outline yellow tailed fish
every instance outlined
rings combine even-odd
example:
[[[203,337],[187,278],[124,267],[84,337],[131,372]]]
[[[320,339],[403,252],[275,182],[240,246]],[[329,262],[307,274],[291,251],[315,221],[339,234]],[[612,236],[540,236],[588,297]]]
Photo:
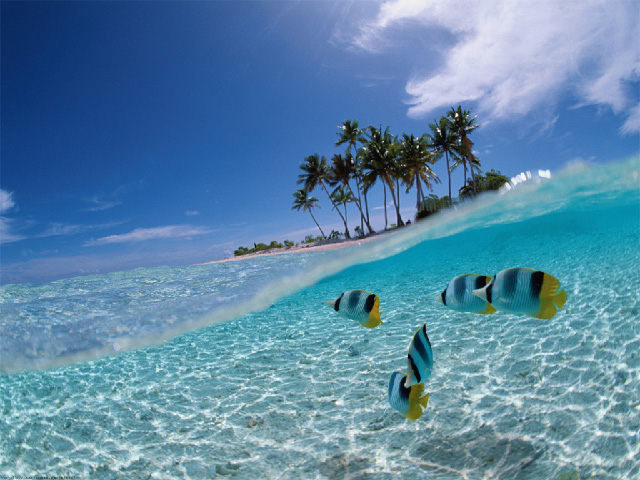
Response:
[[[450,309],[461,312],[467,312],[481,314],[493,314],[497,309],[487,302],[478,297],[473,295],[471,291],[483,288],[490,282],[492,277],[474,274],[465,274],[457,276],[449,282],[446,288],[440,294],[435,297],[435,300],[443,304]]]
[[[420,384],[409,387],[405,386],[407,376],[400,372],[394,372],[391,376],[388,388],[388,401],[391,406],[407,418],[414,421],[421,417],[424,409],[428,405],[429,394],[422,396],[424,392],[424,385]]]
[[[367,291],[356,289],[343,292],[338,299],[334,301],[326,301],[325,303],[333,308],[342,317],[358,321],[362,325],[367,328],[374,328],[383,323],[380,319],[379,304],[379,298],[373,293]]]
[[[527,315],[533,317],[543,319],[550,319],[555,316],[558,311],[562,309],[566,301],[566,292],[560,289],[560,282],[553,276],[538,270],[522,267],[515,267],[500,271],[485,287],[472,291],[473,295],[485,300],[499,310],[510,313]]]

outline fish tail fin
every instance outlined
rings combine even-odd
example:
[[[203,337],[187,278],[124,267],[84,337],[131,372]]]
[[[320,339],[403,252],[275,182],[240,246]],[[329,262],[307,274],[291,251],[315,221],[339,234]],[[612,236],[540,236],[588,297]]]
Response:
[[[441,304],[443,304],[442,296],[443,295],[439,294],[434,297],[434,299],[435,301]]]
[[[421,397],[424,391],[424,384],[420,383],[412,386],[410,391],[409,398],[410,410],[406,417],[410,420],[414,421],[421,417],[423,412],[422,401]]]
[[[553,298],[553,302],[557,308],[559,310],[558,311],[562,309],[566,302],[567,297],[566,292],[565,290],[560,290]]]
[[[368,320],[366,323],[361,323],[364,327],[369,328],[374,328],[378,326],[383,323],[380,319],[380,315],[379,314],[375,314],[371,313]]]
[[[496,308],[487,302],[487,306],[485,310],[481,312],[478,313],[482,314],[492,314],[496,312],[497,310]]]
[[[420,398],[420,403],[424,409],[425,408],[426,408],[428,404],[429,397],[429,393],[426,393],[428,394]]]
[[[556,295],[560,289],[560,281],[550,274],[544,273],[542,286],[540,294],[540,298],[547,297],[552,297]]]
[[[545,299],[542,304],[540,311],[537,315],[534,315],[535,318],[543,319],[547,320],[552,318],[556,315],[557,311],[556,307],[551,299]]]
[[[324,303],[332,307],[335,307],[335,301],[325,301]]]

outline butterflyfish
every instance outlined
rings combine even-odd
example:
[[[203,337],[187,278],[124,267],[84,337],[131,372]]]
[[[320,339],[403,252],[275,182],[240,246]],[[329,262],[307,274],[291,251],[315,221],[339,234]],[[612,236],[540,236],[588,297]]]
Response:
[[[499,310],[510,313],[527,315],[533,317],[543,319],[550,319],[555,316],[558,311],[562,309],[566,301],[566,291],[560,289],[560,282],[553,276],[538,270],[522,267],[513,267],[501,271],[484,287],[471,292],[476,296],[486,301]]]
[[[436,296],[435,300],[443,304],[450,309],[461,312],[468,312],[480,314],[493,314],[497,309],[487,302],[478,297],[473,295],[471,291],[483,288],[491,281],[491,277],[482,275],[472,274],[465,274],[457,276],[451,280],[441,294]]]
[[[342,293],[338,299],[334,301],[326,301],[325,303],[331,306],[342,317],[358,321],[362,325],[367,328],[374,328],[383,323],[380,319],[379,304],[379,299],[377,295],[363,290],[354,289]]]
[[[424,386],[422,383],[408,387],[406,385],[407,376],[400,372],[394,372],[391,376],[388,388],[388,401],[391,406],[407,418],[414,421],[421,417],[424,409],[428,405],[429,394],[423,396],[424,390]]]
[[[431,344],[426,331],[426,323],[415,332],[410,344],[408,356],[408,371],[406,383],[406,388],[417,384],[424,383],[430,377],[433,367],[433,354]]]

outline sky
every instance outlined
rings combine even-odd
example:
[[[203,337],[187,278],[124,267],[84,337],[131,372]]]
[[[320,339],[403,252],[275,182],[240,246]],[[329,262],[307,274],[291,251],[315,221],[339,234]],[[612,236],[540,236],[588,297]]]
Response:
[[[626,159],[640,152],[640,2],[633,0],[571,1],[365,1],[35,2],[1,1],[0,283],[43,283],[60,278],[161,265],[186,265],[231,256],[237,247],[283,240],[301,241],[306,235],[319,233],[308,212],[291,210],[301,162],[315,152],[329,158],[345,149],[335,146],[339,124],[356,118],[361,126],[388,126],[394,135],[427,133],[429,124],[458,104],[473,112],[481,126],[471,137],[484,171],[495,169],[510,177],[524,170],[549,169],[553,173],[576,161],[598,164]],[[343,228],[324,191],[315,190],[320,206],[313,211],[326,232]],[[384,227],[382,186],[374,186],[369,202],[376,230]],[[414,217],[415,190],[401,196],[403,219]],[[443,160],[433,167],[442,181],[432,193],[447,195],[446,167]],[[462,170],[452,172],[453,194],[463,185]],[[348,214],[351,232],[360,221],[353,205]]]

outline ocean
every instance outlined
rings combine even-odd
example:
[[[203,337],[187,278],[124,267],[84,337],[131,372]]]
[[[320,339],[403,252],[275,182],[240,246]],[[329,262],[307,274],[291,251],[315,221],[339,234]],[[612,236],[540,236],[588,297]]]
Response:
[[[640,159],[597,166],[573,165],[547,179],[533,174],[510,190],[492,194],[361,245],[330,251],[279,255],[198,266],[153,268],[59,280],[43,285],[16,284],[0,286],[0,478],[195,479],[209,478],[258,479],[638,479],[640,468]],[[489,316],[451,311],[433,299],[454,276],[466,273],[492,275],[514,265],[535,268],[556,276],[567,293],[567,304],[551,321],[497,312]],[[425,322],[434,355],[433,373],[424,386],[431,399],[421,418],[412,423],[387,403],[387,387],[392,371],[406,371],[409,342],[415,331]],[[341,317],[323,303],[354,287],[378,294],[384,323],[373,330]]]

